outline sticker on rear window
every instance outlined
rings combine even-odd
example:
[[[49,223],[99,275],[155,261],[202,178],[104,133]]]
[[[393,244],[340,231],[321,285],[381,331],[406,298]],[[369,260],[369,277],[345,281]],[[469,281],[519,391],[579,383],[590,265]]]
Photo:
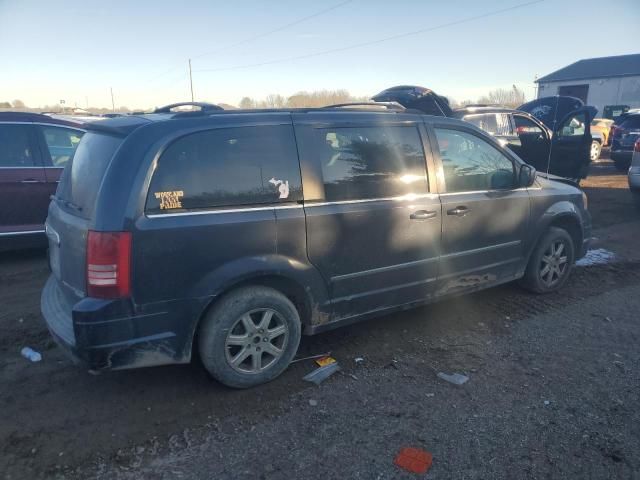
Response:
[[[168,191],[166,192],[155,192],[154,194],[155,198],[159,200],[159,206],[161,210],[168,209],[175,209],[182,208],[181,198],[185,195],[183,191]]]
[[[288,198],[289,194],[289,183],[287,179],[287,181],[279,180],[274,179],[276,178],[272,178],[268,181],[278,188],[279,193],[279,197],[280,199],[284,199]]]

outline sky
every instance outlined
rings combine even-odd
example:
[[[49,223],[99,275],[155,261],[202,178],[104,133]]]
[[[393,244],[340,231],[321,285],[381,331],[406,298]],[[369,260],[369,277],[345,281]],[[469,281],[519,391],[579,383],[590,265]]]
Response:
[[[62,99],[69,106],[111,107],[111,87],[117,107],[146,108],[190,99],[188,59],[192,58],[195,100],[237,105],[244,95],[259,99],[269,94],[291,95],[297,91],[343,88],[358,96],[369,96],[396,84],[422,85],[455,100],[475,99],[495,88],[511,88],[515,83],[531,99],[534,95],[534,79],[581,59],[640,52],[640,0],[447,0],[276,0],[266,1],[164,0],[0,0],[0,102],[20,99],[32,107],[57,104]]]

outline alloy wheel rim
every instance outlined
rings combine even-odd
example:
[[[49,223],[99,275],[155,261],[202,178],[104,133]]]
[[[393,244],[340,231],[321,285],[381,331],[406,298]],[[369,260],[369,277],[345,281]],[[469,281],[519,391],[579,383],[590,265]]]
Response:
[[[566,254],[566,246],[564,241],[560,240],[552,241],[544,252],[540,263],[539,274],[541,280],[547,287],[551,287],[557,284],[562,278],[567,270],[568,262],[568,258]]]
[[[277,311],[267,308],[261,308],[252,310],[240,316],[229,331],[225,340],[225,353],[228,364],[237,372],[245,374],[257,374],[263,372],[275,363],[283,356],[289,333],[287,325],[283,318]]]
[[[596,143],[592,143],[591,148],[591,153],[590,151],[591,156],[591,160],[597,160],[599,151],[598,145]]]

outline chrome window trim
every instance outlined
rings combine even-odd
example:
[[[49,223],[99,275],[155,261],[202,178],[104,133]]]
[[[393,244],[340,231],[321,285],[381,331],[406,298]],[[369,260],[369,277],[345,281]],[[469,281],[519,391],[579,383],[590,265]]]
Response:
[[[0,237],[5,236],[13,236],[30,234],[45,233],[45,230],[29,230],[31,231],[26,231],[6,232],[0,232]]]
[[[448,192],[440,193],[440,196],[460,195],[467,194],[489,193],[512,192],[524,191],[535,190],[539,190],[542,188],[531,188],[521,187],[514,189],[504,189],[484,190],[474,191],[452,192]]]
[[[261,211],[292,209],[304,208],[302,205],[273,205],[271,206],[242,208],[224,209],[200,211],[179,212],[162,214],[146,214],[146,218],[162,218],[184,216],[208,215],[215,214],[238,213]]]
[[[3,124],[31,125],[38,125],[52,127],[66,128],[67,129],[74,130],[85,133],[88,131],[80,127],[72,126],[64,124],[53,123],[37,122],[33,122],[11,121],[0,121],[0,125]]]
[[[354,204],[387,201],[404,201],[409,202],[424,199],[428,199],[437,200],[439,194],[431,193],[427,193],[425,194],[407,195],[391,197],[384,197],[369,199],[348,200],[324,202],[317,202],[309,203],[305,202],[304,206],[305,208],[321,206]]]
[[[43,169],[41,168],[48,169],[64,169],[64,167],[62,166],[54,166],[48,165],[46,166],[23,166],[25,167],[17,166],[0,166],[0,169]]]

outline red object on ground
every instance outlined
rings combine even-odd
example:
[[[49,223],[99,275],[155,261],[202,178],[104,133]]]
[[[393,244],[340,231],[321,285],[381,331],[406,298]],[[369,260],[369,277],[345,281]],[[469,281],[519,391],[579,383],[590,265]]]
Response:
[[[394,463],[399,467],[416,474],[424,474],[431,467],[433,458],[431,453],[421,449],[409,447],[402,448],[395,458]]]

